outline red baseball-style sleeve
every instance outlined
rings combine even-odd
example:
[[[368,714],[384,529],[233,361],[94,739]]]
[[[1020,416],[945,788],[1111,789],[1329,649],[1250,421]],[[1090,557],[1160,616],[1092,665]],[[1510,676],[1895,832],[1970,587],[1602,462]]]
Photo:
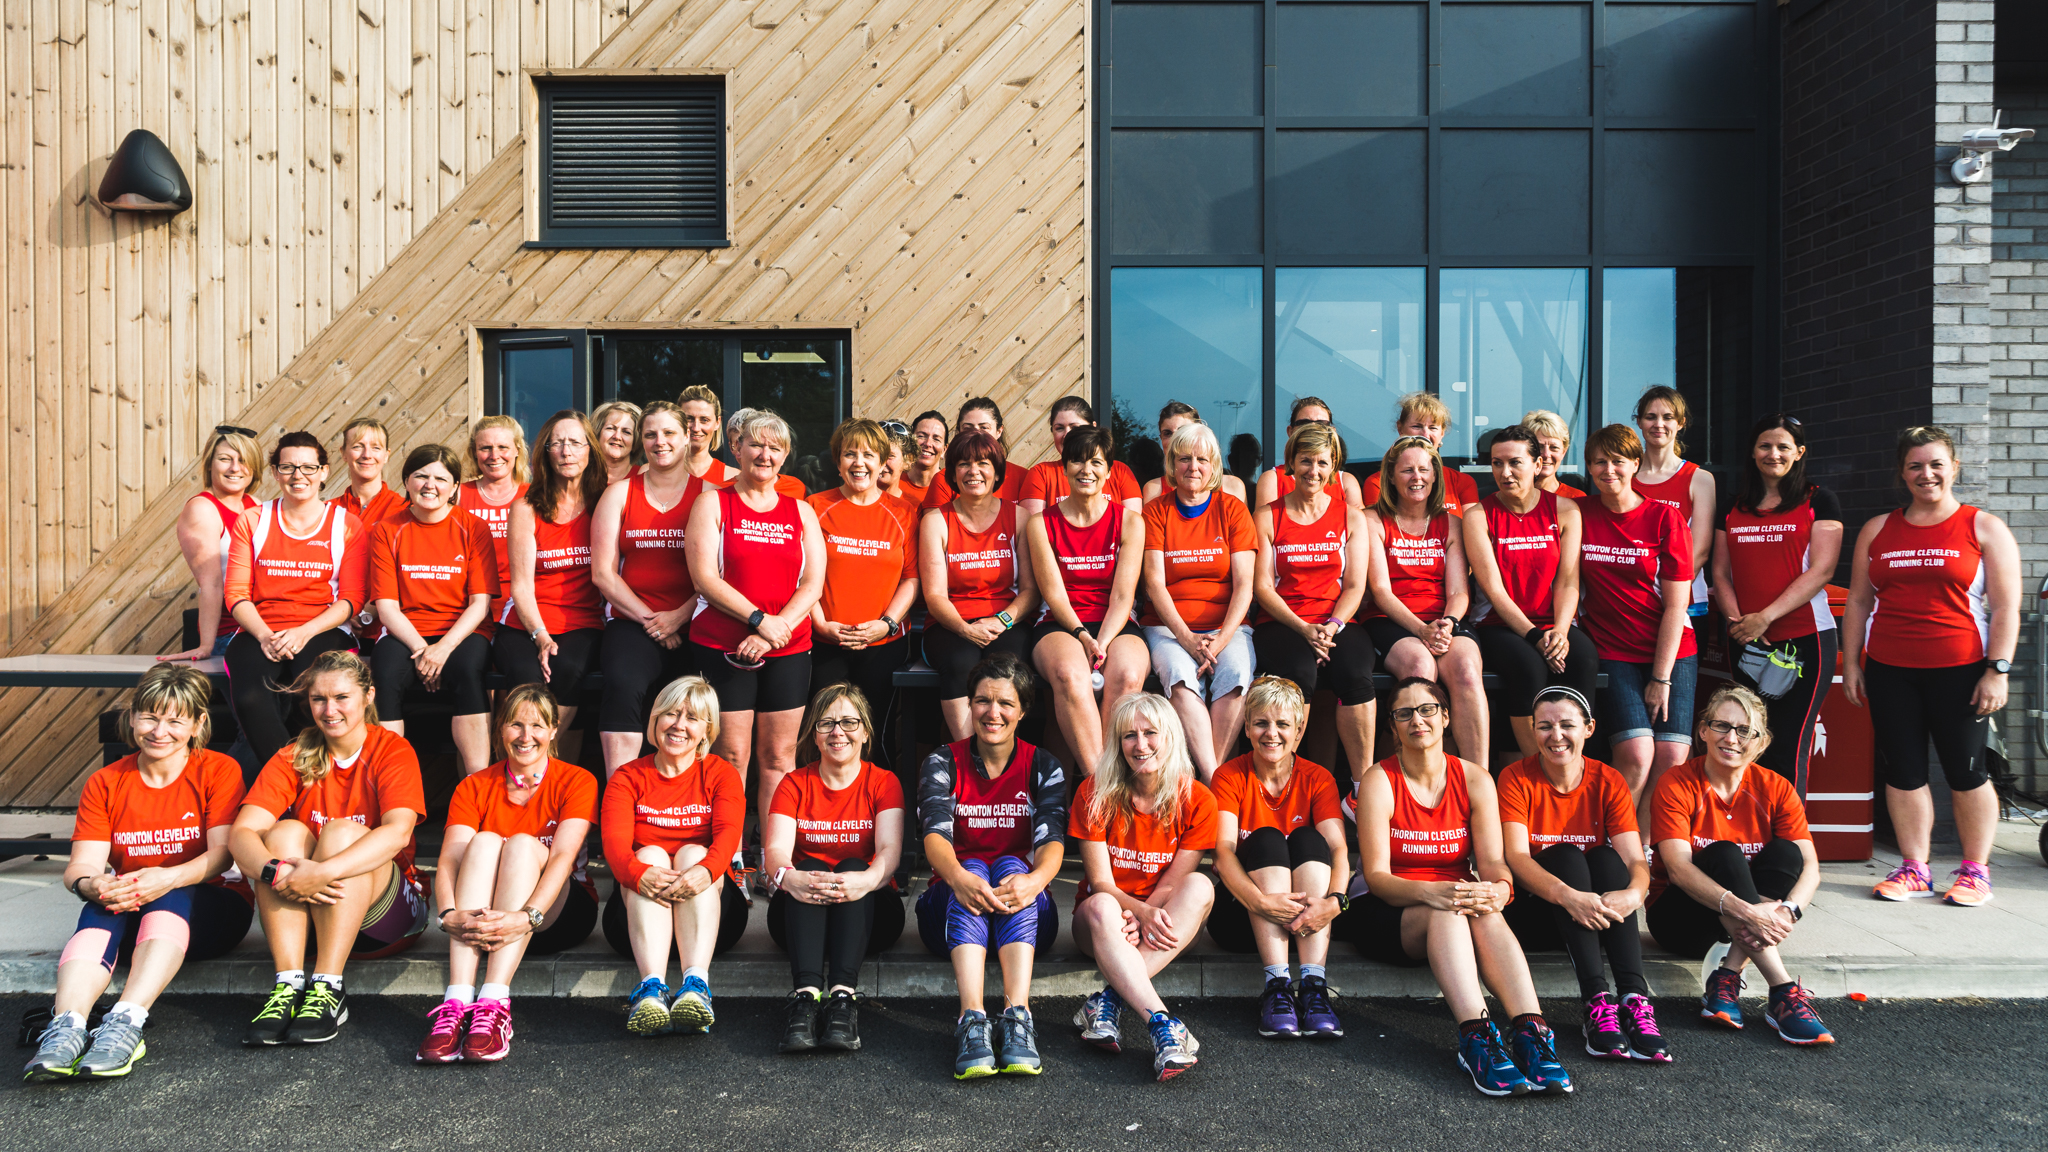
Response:
[[[1693,802],[1690,780],[1695,770],[1689,765],[1683,765],[1678,768],[1667,772],[1659,782],[1650,806],[1653,845],[1673,838],[1690,842]]]
[[[743,833],[746,815],[746,800],[744,784],[736,769],[727,761],[707,754],[705,758],[706,784],[711,800],[712,841],[704,858],[704,866],[715,876],[723,874],[738,847]]]
[[[1068,834],[1079,840],[1101,842],[1106,840],[1105,829],[1100,823],[1091,819],[1094,791],[1092,778],[1083,781],[1076,793],[1069,811],[1069,821]]]
[[[367,595],[370,600],[400,600],[395,551],[397,525],[387,521],[374,525],[368,532],[366,572],[367,576]]]
[[[549,771],[563,773],[565,781],[561,799],[561,806],[556,818],[560,820],[580,819],[595,823],[598,818],[599,790],[594,775],[578,766],[561,761],[554,761]]]
[[[231,825],[241,805],[245,791],[239,766],[231,757],[209,750],[202,750],[193,754],[203,768],[202,785],[204,812],[204,827],[211,828]]]
[[[1692,533],[1686,519],[1666,504],[1666,517],[1671,526],[1665,535],[1658,559],[1659,579],[1669,581],[1690,581],[1694,578]]]
[[[110,775],[116,766],[106,766],[89,777],[80,796],[72,836],[73,840],[111,843],[112,833],[109,799],[109,785]],[[133,758],[118,763],[131,762]]]
[[[409,743],[401,737],[390,735],[380,748],[376,749],[376,784],[380,818],[386,812],[406,808],[422,819],[427,813],[422,774],[416,752]],[[389,732],[379,727],[378,732]]]
[[[365,602],[365,594],[368,582],[368,548],[361,520],[352,514],[345,514],[344,553],[338,568],[338,600],[347,602],[353,611],[360,611]]]
[[[243,806],[255,806],[269,813],[276,818],[282,819],[296,800],[301,790],[299,778],[292,762],[293,747],[288,745],[272,757],[265,765],[243,799]]]
[[[1223,501],[1222,510],[1227,548],[1231,552],[1256,552],[1258,544],[1256,526],[1244,502],[1219,490],[1212,497]]]
[[[611,777],[604,791],[602,803],[601,838],[605,859],[614,873],[630,890],[637,890],[648,865],[636,859],[634,852],[634,837],[639,780],[639,772],[622,769]]]
[[[1502,824],[1511,822],[1523,824],[1526,828],[1529,824],[1527,780],[1517,764],[1503,771],[1497,782],[1498,817]]]
[[[797,820],[801,804],[801,788],[798,782],[799,772],[793,770],[785,776],[778,786],[776,792],[771,801],[771,815],[783,815]]]
[[[872,782],[871,793],[875,815],[893,809],[903,809],[906,805],[900,781],[893,772],[871,764],[869,768]]]
[[[492,784],[502,785],[502,762],[466,778],[459,784],[452,795],[444,821],[444,827],[464,826],[480,831],[482,824],[481,789]]]
[[[1145,504],[1141,511],[1145,530],[1144,551],[1165,551],[1167,547],[1165,517],[1173,511],[1168,506],[1171,495],[1163,492],[1161,497]]]
[[[1334,780],[1326,770],[1318,768],[1307,776],[1310,795],[1310,818],[1312,824],[1319,824],[1326,820],[1342,819],[1342,811]]]
[[[1110,472],[1106,485],[1106,493],[1113,501],[1120,502],[1142,498],[1143,487],[1136,480],[1134,474],[1123,461],[1112,461]]]
[[[1251,778],[1248,771],[1224,771],[1219,769],[1212,777],[1210,788],[1212,799],[1218,812],[1229,811],[1240,817],[1240,835],[1244,832],[1243,821],[1245,784]],[[1297,760],[1297,773],[1304,762]]]
[[[1020,486],[1018,500],[1033,499],[1050,503],[1054,498],[1049,491],[1050,486],[1043,471],[1043,464],[1028,470]]]
[[[953,499],[955,495],[948,480],[945,476],[942,467],[940,471],[934,475],[932,482],[927,488],[920,504],[921,509],[931,509],[939,507]]]
[[[1773,772],[1759,772],[1759,766],[1753,765],[1749,770],[1767,783],[1771,802],[1772,833],[1778,838],[1789,840],[1811,839],[1812,835],[1802,804],[1790,782]]]
[[[1186,799],[1190,806],[1181,824],[1185,830],[1177,846],[1177,850],[1208,850],[1216,847],[1217,829],[1217,801],[1209,789],[1198,782],[1192,782],[1190,795]]]

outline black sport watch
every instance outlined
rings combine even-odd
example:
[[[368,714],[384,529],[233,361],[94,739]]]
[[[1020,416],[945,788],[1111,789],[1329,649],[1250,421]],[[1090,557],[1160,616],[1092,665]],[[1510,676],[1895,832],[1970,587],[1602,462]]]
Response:
[[[2001,674],[2009,674],[2012,667],[2012,661],[2003,659],[1993,659],[1986,662],[1991,671]]]
[[[757,629],[765,619],[766,614],[764,610],[757,608],[750,615],[747,620],[749,628]]]

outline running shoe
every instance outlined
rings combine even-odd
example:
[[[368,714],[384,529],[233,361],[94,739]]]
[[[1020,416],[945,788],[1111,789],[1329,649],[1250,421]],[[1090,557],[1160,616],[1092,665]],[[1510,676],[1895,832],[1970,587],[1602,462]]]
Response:
[[[1570,1094],[1575,1089],[1570,1076],[1559,1060],[1556,1050],[1554,1032],[1545,1024],[1536,1020],[1524,1020],[1514,1026],[1509,1042],[1514,1062],[1528,1083],[1538,1092],[1556,1095]]]
[[[1169,1080],[1194,1067],[1198,1062],[1197,1056],[1198,1046],[1183,1022],[1164,1011],[1152,1013],[1148,1026],[1155,1053],[1153,1064],[1156,1080],[1163,1082]]]
[[[1074,1017],[1074,1025],[1082,1030],[1082,1040],[1111,1053],[1119,1052],[1121,1047],[1120,1017],[1123,1006],[1120,996],[1112,988],[1106,987],[1089,996]]]
[[[668,1009],[671,1031],[701,1033],[708,1032],[715,1021],[712,995],[707,983],[702,977],[686,976]]]
[[[472,1007],[459,1000],[446,999],[431,1012],[429,1032],[414,1055],[416,1063],[429,1064],[446,1064],[460,1061],[464,1057],[462,1033]]]
[[[1893,901],[1932,897],[1931,877],[1924,864],[1916,862],[1903,862],[1873,888],[1872,893],[1875,898]]]
[[[668,991],[664,981],[658,976],[648,976],[639,984],[629,998],[629,1012],[626,1026],[629,1033],[643,1038],[667,1034],[671,1029],[670,1009]]]
[[[858,1030],[858,994],[842,989],[834,992],[826,1002],[821,1013],[821,1023],[818,1047],[822,1049],[848,1052],[861,1050],[861,1041]]]
[[[1834,1038],[1813,1008],[1813,994],[1796,981],[1780,989],[1771,990],[1765,1019],[1785,1042],[1802,1046],[1834,1044]]]
[[[1706,982],[1702,999],[1701,1018],[1739,1031],[1744,1025],[1739,999],[1744,983],[1741,972],[1721,967],[1710,974]]]
[[[1628,1042],[1623,1032],[1620,1009],[1612,993],[1603,992],[1584,1002],[1584,1016],[1582,1024],[1586,1052],[1595,1057],[1605,1059],[1627,1059],[1630,1054]]]
[[[956,1025],[956,1055],[954,1078],[959,1081],[996,1075],[996,1058],[991,1042],[991,1024],[985,1013],[977,1010],[970,1010],[962,1015]]]
[[[999,1073],[1038,1076],[1042,1070],[1042,1061],[1036,1045],[1034,1020],[1027,1007],[1021,1006],[1010,1006],[994,1022],[996,1059],[995,1066]]]
[[[103,1018],[101,1026],[91,1032],[92,1043],[74,1067],[74,1076],[79,1079],[111,1079],[127,1076],[135,1063],[148,1053],[142,1034],[142,1026],[135,1023],[125,1012],[119,1015],[110,1014]]]
[[[1320,977],[1303,976],[1296,998],[1303,1036],[1316,1039],[1340,1039],[1344,1034],[1341,1022],[1332,1005],[1326,980]]]
[[[1261,996],[1258,1031],[1261,1036],[1271,1038],[1292,1039],[1300,1037],[1300,1030],[1296,1005],[1288,977],[1283,976],[1268,978]]]
[[[1944,902],[1957,907],[1978,907],[1994,899],[1989,873],[1982,865],[1966,861],[1952,875],[1952,883],[1943,896]]]
[[[36,1052],[24,1069],[24,1079],[30,1083],[47,1083],[72,1079],[76,1066],[92,1039],[84,1026],[73,1025],[54,1019],[40,1034]]]
[[[818,1047],[816,1025],[819,1012],[819,998],[815,992],[791,991],[786,1001],[786,1019],[784,1035],[778,1050],[784,1054],[795,1054],[813,1051]]]
[[[1475,1088],[1484,1094],[1497,1097],[1525,1095],[1536,1091],[1510,1057],[1497,1029],[1489,1019],[1481,1029],[1461,1030],[1458,1041],[1458,1064],[1471,1076]]]
[[[1669,1064],[1672,1059],[1666,1043],[1658,1028],[1653,1007],[1649,999],[1639,994],[1627,994],[1623,999],[1620,1013],[1623,1030],[1627,1039],[1628,1055],[1634,1060]]]
[[[348,1019],[348,1010],[344,993],[322,980],[311,980],[294,1013],[284,1042],[296,1045],[318,1044],[331,1041]]]
[[[277,982],[259,1011],[245,1030],[242,1043],[250,1047],[273,1046],[285,1043],[285,1035],[290,1025],[302,991],[285,982]]]
[[[461,1046],[461,1059],[466,1062],[494,1062],[504,1059],[509,1053],[511,1040],[514,1034],[509,1003],[499,999],[478,999],[471,1014],[469,1025]]]

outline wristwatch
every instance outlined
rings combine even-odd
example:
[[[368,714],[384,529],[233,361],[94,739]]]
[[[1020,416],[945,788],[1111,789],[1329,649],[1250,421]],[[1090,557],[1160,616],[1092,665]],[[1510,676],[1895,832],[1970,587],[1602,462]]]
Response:
[[[529,906],[522,910],[528,918],[530,926],[533,931],[540,930],[545,919],[545,914],[543,910]]]
[[[1071,631],[1076,638],[1085,640],[1088,634],[1088,628],[1084,625],[1077,625]]]
[[[2004,659],[1994,659],[1987,662],[1990,670],[1999,674],[2009,674],[2012,667],[2012,661]]]
[[[750,615],[747,620],[748,626],[757,630],[765,618],[766,614],[764,610],[757,608]]]
[[[92,899],[81,892],[80,888],[86,880],[96,878],[90,875],[82,875],[72,882],[70,889],[73,895],[83,903],[90,903]]]
[[[888,636],[894,636],[902,627],[900,623],[886,614],[882,614],[877,618],[888,626]]]
[[[1347,894],[1342,891],[1327,893],[1328,897],[1336,901],[1339,907],[1340,915],[1349,911],[1351,902]]]
[[[1778,906],[1789,910],[1795,923],[1799,922],[1803,917],[1803,912],[1801,908],[1798,904],[1788,901],[1782,900],[1778,902]]]
[[[261,882],[267,885],[274,885],[276,880],[278,868],[283,861],[273,858],[266,863],[261,870],[260,875]]]
[[[995,618],[1000,622],[1006,632],[1015,626],[1016,621],[1006,610],[995,613]]]

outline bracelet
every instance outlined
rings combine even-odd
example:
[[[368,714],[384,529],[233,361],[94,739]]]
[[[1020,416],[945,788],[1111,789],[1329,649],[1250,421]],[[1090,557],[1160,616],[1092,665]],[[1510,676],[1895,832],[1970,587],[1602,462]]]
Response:
[[[770,884],[771,890],[778,891],[781,889],[783,876],[789,871],[790,866],[785,865],[777,870],[771,879]]]
[[[1524,637],[1525,641],[1531,644],[1535,644],[1540,643],[1539,637],[1547,630],[1544,626],[1538,625],[1532,627],[1530,631]]]
[[[1724,907],[1726,899],[1733,891],[1725,889],[1718,901],[1716,909],[1717,915],[1724,914]]]
[[[886,625],[888,629],[887,635],[894,636],[902,628],[901,624],[886,614],[883,614],[877,618]]]
[[[1651,676],[1646,678],[1649,683],[1662,684],[1668,686],[1671,684],[1671,678],[1659,678]]]
[[[448,915],[453,914],[459,909],[451,908],[440,912],[437,917],[437,921],[445,920]]]

